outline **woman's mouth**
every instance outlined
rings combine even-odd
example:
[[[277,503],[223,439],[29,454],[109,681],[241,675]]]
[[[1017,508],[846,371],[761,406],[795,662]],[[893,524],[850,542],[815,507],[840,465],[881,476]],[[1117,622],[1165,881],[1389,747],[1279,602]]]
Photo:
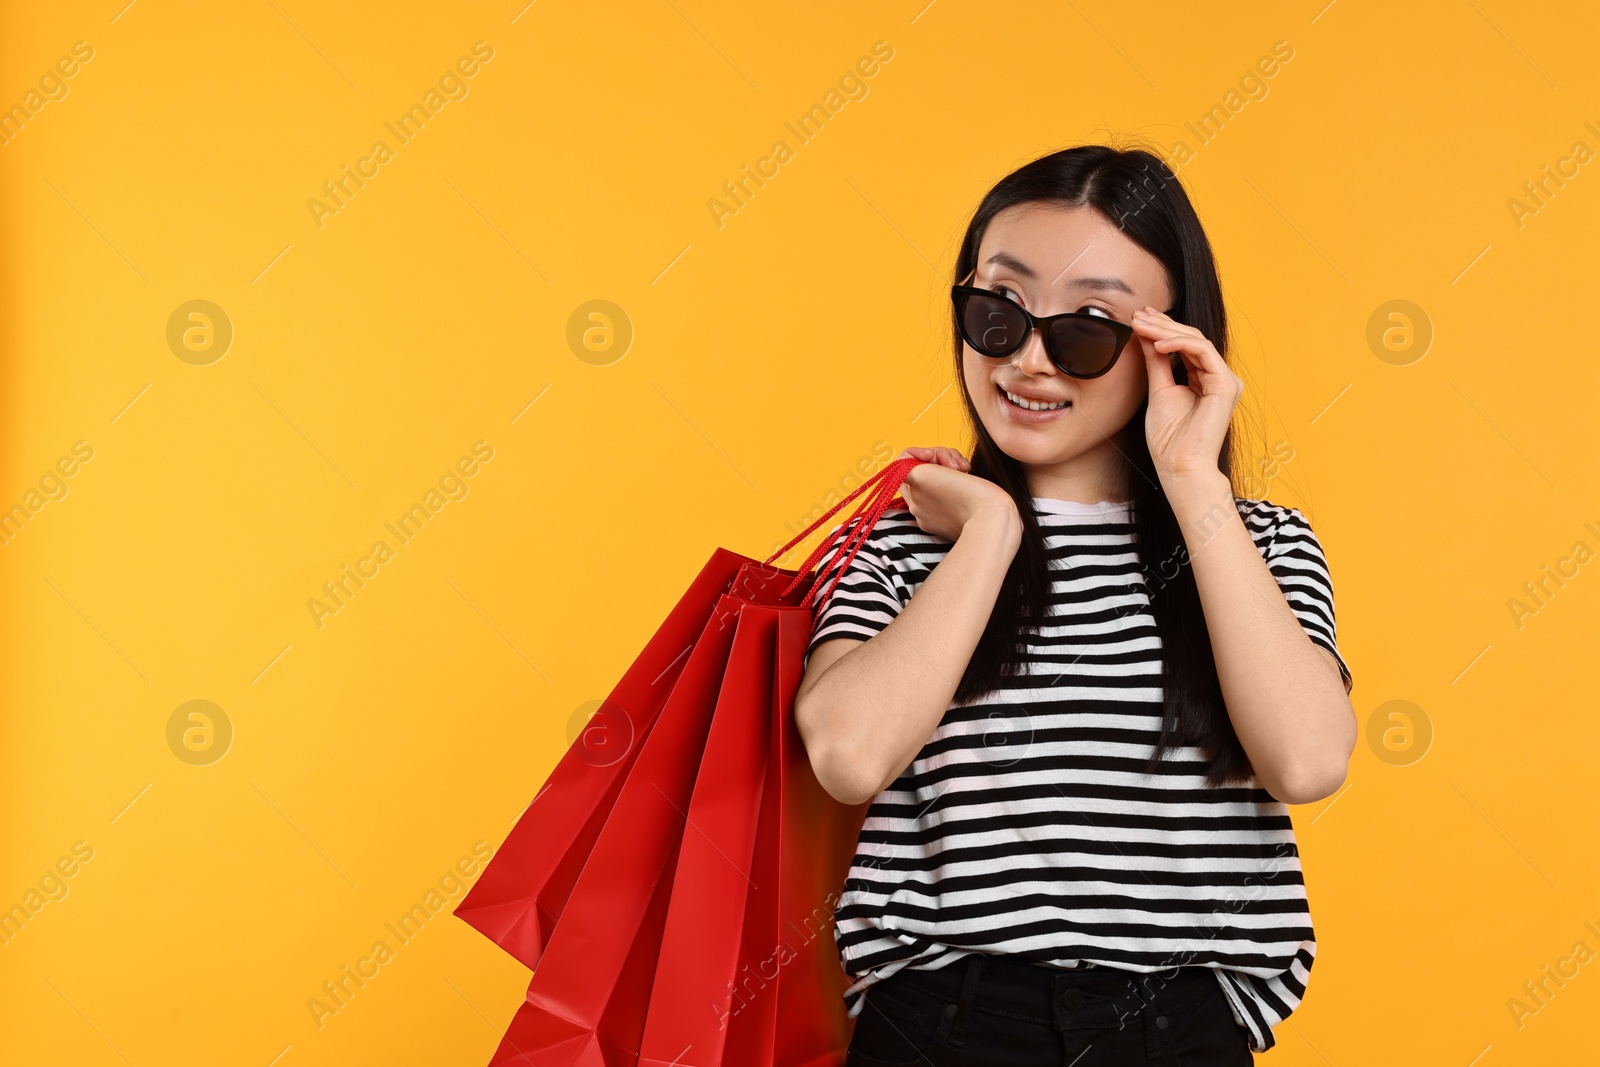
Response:
[[[1033,423],[1048,421],[1060,415],[1071,407],[1071,402],[1067,400],[1048,402],[1033,400],[1010,393],[997,383],[997,389],[1001,394],[1003,406],[1010,417],[1020,422]]]

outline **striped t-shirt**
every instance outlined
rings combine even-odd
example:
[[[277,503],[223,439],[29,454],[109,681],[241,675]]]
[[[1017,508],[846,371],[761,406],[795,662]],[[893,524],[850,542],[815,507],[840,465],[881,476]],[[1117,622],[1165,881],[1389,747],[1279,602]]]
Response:
[[[1211,967],[1254,1052],[1274,1046],[1273,1029],[1303,998],[1316,944],[1288,808],[1254,783],[1220,788],[1204,784],[1205,760],[1198,746],[1170,747],[1158,774],[1142,773],[1162,725],[1161,650],[1126,504],[1032,498],[1052,569],[1050,604],[1037,632],[1029,636],[1026,672],[970,705],[953,702],[910,766],[871,801],[835,919],[834,936],[852,983],[845,995],[851,1016],[859,1014],[869,986],[905,967],[939,969],[975,951],[1012,954],[1056,967],[1105,966],[1151,974],[1179,965]],[[807,653],[832,638],[869,639],[892,622],[953,543],[921,531],[908,509],[885,511],[827,601],[818,605]],[[1259,500],[1236,499],[1236,508],[1309,639],[1335,655],[1346,681],[1350,675],[1336,647],[1331,579],[1318,540],[1300,511]],[[837,542],[817,564],[822,590],[837,571]]]

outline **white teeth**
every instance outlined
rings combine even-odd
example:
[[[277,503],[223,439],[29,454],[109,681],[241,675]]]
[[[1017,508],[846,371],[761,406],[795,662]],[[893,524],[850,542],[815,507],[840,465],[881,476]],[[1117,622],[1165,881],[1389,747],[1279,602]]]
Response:
[[[1035,411],[1042,411],[1059,409],[1068,405],[1069,401],[1061,401],[1053,403],[1046,403],[1031,401],[1010,393],[1002,389],[1002,390],[1010,401],[1020,407]]]

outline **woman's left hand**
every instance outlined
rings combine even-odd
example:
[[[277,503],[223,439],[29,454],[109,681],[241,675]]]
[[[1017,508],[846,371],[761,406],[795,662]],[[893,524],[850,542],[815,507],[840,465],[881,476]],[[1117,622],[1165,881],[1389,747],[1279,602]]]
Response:
[[[1244,383],[1226,364],[1212,343],[1198,329],[1178,322],[1155,309],[1145,308],[1134,314],[1133,327],[1145,359],[1149,388],[1145,433],[1156,471],[1161,478],[1216,475],[1222,443]],[[1188,385],[1177,385],[1169,357],[1178,352],[1186,369]]]

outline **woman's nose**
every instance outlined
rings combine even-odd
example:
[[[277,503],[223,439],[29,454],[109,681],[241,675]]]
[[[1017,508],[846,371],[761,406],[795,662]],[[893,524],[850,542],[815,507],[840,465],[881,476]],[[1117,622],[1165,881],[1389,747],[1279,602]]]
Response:
[[[1045,375],[1054,373],[1056,369],[1044,346],[1042,332],[1033,328],[1020,351],[1015,364],[1024,372],[1031,375]]]

